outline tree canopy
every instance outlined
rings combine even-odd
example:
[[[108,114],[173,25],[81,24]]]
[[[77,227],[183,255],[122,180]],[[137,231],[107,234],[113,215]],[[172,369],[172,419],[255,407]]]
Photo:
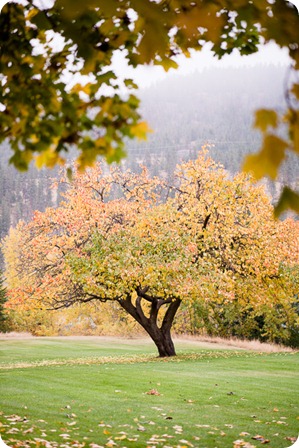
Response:
[[[144,167],[140,174],[114,169],[104,174],[100,165],[86,171],[84,175],[76,172],[71,183],[63,176],[59,183],[67,186],[62,204],[57,208],[49,208],[44,212],[36,212],[34,219],[27,224],[20,223],[16,232],[7,237],[4,243],[9,299],[7,306],[11,309],[67,308],[79,303],[100,302],[115,302],[139,323],[154,341],[161,357],[175,354],[170,332],[177,312],[181,305],[192,307],[193,303],[208,304],[212,309],[226,307],[236,304],[247,311],[251,309],[254,315],[264,315],[267,307],[265,331],[271,339],[297,325],[298,316],[292,307],[296,300],[294,278],[283,273],[282,266],[287,270],[299,264],[298,223],[290,219],[280,223],[274,220],[270,203],[262,188],[252,185],[244,174],[238,174],[231,180],[223,168],[215,163],[203,151],[196,161],[187,162],[178,167],[175,182],[170,186],[161,179],[150,177]],[[288,318],[288,328],[282,328],[281,321],[273,326],[268,323],[275,320],[279,311]]]
[[[288,151],[299,153],[299,85],[296,78],[299,66],[299,17],[294,6],[284,0],[233,0],[194,1],[180,0],[143,1],[133,0],[88,0],[84,1],[56,0],[44,4],[26,0],[22,5],[10,1],[3,9],[0,15],[0,78],[1,82],[0,101],[1,112],[0,123],[0,141],[9,139],[13,153],[10,161],[19,169],[26,169],[33,158],[38,166],[53,166],[64,161],[66,152],[73,146],[79,149],[78,163],[81,169],[93,163],[98,155],[104,155],[109,162],[119,160],[124,156],[124,138],[144,138],[148,130],[146,123],[142,121],[138,111],[139,100],[134,93],[135,85],[130,79],[120,79],[114,74],[112,61],[115,52],[120,50],[125,56],[129,64],[134,67],[145,64],[161,65],[166,70],[177,67],[176,56],[183,54],[189,57],[191,49],[200,51],[207,42],[215,56],[219,58],[237,49],[243,56],[257,51],[259,44],[275,41],[280,47],[287,48],[293,63],[290,78],[286,84],[286,112],[281,116],[274,110],[257,111],[255,124],[265,135],[260,153],[247,157],[245,169],[254,172],[257,178],[267,175],[274,178]],[[278,213],[289,207],[299,211],[298,193],[286,188],[278,205]],[[281,136],[281,127],[287,128],[286,137]]]

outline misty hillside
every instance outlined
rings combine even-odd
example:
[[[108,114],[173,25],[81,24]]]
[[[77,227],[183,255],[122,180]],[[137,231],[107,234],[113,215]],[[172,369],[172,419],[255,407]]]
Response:
[[[261,107],[266,107],[283,110],[285,103],[283,88],[287,69],[283,67],[270,65],[268,66],[233,68],[207,69],[202,72],[186,76],[173,76],[166,80],[157,84],[141,93],[143,115],[155,132],[149,136],[148,142],[144,143],[137,142],[129,143],[129,159],[144,158],[157,167],[156,155],[159,155],[159,162],[161,166],[169,167],[169,160],[174,164],[184,158],[188,158],[199,150],[201,145],[207,142],[212,143],[211,154],[225,165],[227,169],[234,172],[240,169],[244,154],[257,150],[260,143],[260,134],[252,129],[253,115],[254,110]]]
[[[186,76],[170,76],[165,80],[139,92],[142,102],[142,114],[154,131],[146,142],[133,141],[128,143],[128,157],[123,164],[135,170],[140,162],[147,164],[153,174],[171,175],[176,164],[182,160],[195,157],[202,145],[208,142],[214,145],[210,151],[213,157],[224,164],[226,168],[232,172],[239,170],[244,154],[257,150],[260,143],[260,134],[252,129],[253,111],[260,107],[269,107],[284,110],[283,82],[287,68],[278,66],[267,65],[254,67],[207,69],[202,72]],[[42,210],[57,203],[57,197],[50,189],[51,179],[57,175],[57,170],[37,170],[33,167],[26,173],[19,173],[7,163],[9,156],[9,148],[2,146],[0,158],[0,190],[1,198],[0,221],[0,238],[4,237],[11,225],[15,225],[19,219],[29,219],[35,209]],[[289,164],[281,175],[286,183],[298,174],[298,162]]]

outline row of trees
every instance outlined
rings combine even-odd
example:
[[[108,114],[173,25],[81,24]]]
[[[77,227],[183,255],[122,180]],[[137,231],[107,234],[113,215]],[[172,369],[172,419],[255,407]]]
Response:
[[[150,175],[144,166],[139,174],[114,168],[105,173],[99,164],[82,174],[74,170],[74,177],[71,183],[65,175],[57,182],[65,189],[63,202],[56,208],[49,208],[44,212],[36,212],[33,220],[27,224],[21,221],[4,241],[3,250],[5,258],[9,300],[6,306],[12,318],[18,319],[33,312],[36,321],[46,313],[48,308],[59,310],[83,304],[111,302],[131,316],[153,339],[161,356],[170,356],[176,354],[170,332],[180,308],[177,329],[184,331],[184,320],[195,331],[204,330],[211,334],[228,334],[228,328],[239,336],[287,342],[299,325],[297,305],[299,253],[299,223],[291,219],[280,222],[274,220],[272,207],[262,187],[254,186],[243,173],[230,178],[225,170],[211,159],[204,148],[195,161],[186,162],[177,167],[172,184]]]

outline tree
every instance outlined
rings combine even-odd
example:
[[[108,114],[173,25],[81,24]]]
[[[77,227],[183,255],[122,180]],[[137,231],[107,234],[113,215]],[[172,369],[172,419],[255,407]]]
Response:
[[[119,160],[124,154],[124,138],[145,137],[148,130],[146,124],[140,120],[137,97],[131,92],[136,86],[131,80],[118,78],[113,71],[112,61],[116,52],[121,50],[130,66],[154,64],[163,66],[165,70],[177,67],[176,56],[182,54],[190,57],[191,50],[200,51],[205,44],[209,43],[215,56],[219,58],[236,50],[245,55],[256,52],[259,44],[275,41],[279,46],[287,49],[293,61],[293,69],[295,76],[299,68],[299,19],[295,6],[284,0],[256,0],[249,2],[242,0],[201,0],[192,2],[185,0],[138,1],[134,0],[88,0],[83,2],[68,0],[57,0],[45,6],[38,6],[31,0],[22,5],[10,1],[3,9],[0,16],[0,68],[2,89],[0,93],[1,121],[0,140],[9,139],[14,153],[10,160],[18,169],[26,169],[34,157],[38,166],[51,166],[64,162],[65,154],[73,145],[79,149],[79,167],[83,168],[93,163],[98,155],[104,155],[108,161]],[[291,75],[286,95],[287,107],[283,118],[274,110],[259,110],[256,116],[256,125],[264,134],[264,142],[260,154],[249,156],[245,168],[254,171],[257,177],[267,175],[274,178],[280,165],[290,151],[299,154],[299,113],[298,109],[299,85]],[[276,211],[289,207],[299,211],[298,194],[286,188]],[[282,138],[279,134],[279,123],[287,123],[288,139]],[[122,95],[124,85],[127,89],[127,95]]]
[[[7,293],[6,289],[4,285],[4,281],[2,276],[2,272],[0,272],[0,332],[3,332],[7,331],[7,317],[5,314],[4,306],[7,300]]]
[[[140,324],[156,344],[160,356],[176,355],[171,335],[171,328],[181,303],[249,303],[253,309],[261,309],[275,299],[285,310],[293,299],[285,294],[281,297],[269,293],[267,283],[280,276],[280,264],[295,265],[299,263],[298,246],[292,243],[298,240],[298,225],[292,221],[292,229],[287,245],[282,232],[284,223],[274,222],[270,202],[261,187],[253,186],[243,173],[230,180],[224,169],[209,158],[204,150],[196,160],[182,164],[177,170],[175,184],[169,185],[155,177],[151,178],[144,167],[140,174],[114,169],[104,176],[100,164],[82,174],[76,172],[71,183],[64,176],[59,181],[67,186],[62,204],[56,209],[50,208],[42,213],[37,211],[31,223],[20,225],[18,230],[22,236],[17,261],[14,266],[18,276],[18,287],[10,289],[9,307],[24,303],[28,307],[37,303],[56,309],[66,308],[75,304],[96,301],[117,303]],[[3,245],[7,248],[10,242],[8,237]],[[6,257],[6,270],[11,269]]]

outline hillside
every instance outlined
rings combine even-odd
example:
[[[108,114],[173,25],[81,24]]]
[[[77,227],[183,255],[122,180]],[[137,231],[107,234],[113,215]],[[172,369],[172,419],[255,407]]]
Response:
[[[165,80],[139,92],[142,101],[141,106],[142,114],[154,131],[146,142],[128,142],[128,157],[123,164],[133,170],[138,168],[139,163],[145,163],[153,173],[162,173],[166,177],[170,175],[178,162],[184,159],[193,158],[204,143],[212,144],[210,151],[212,156],[223,164],[232,173],[240,169],[244,154],[257,150],[260,143],[260,134],[252,129],[253,111],[260,107],[273,107],[279,110],[283,110],[285,102],[283,90],[283,83],[287,69],[281,66],[263,65],[256,67],[209,69],[186,76],[170,76]],[[0,239],[6,235],[10,226],[14,226],[19,219],[29,219],[35,209],[43,210],[48,206],[56,205],[58,200],[57,195],[50,189],[51,179],[57,175],[58,170],[38,170],[33,167],[26,173],[20,173],[8,165],[9,155],[8,144],[1,147],[0,162],[0,192],[1,198],[0,221]],[[282,171],[281,178],[283,182],[289,183],[298,176],[298,162],[291,161]],[[272,185],[271,192],[275,195],[276,186]]]

